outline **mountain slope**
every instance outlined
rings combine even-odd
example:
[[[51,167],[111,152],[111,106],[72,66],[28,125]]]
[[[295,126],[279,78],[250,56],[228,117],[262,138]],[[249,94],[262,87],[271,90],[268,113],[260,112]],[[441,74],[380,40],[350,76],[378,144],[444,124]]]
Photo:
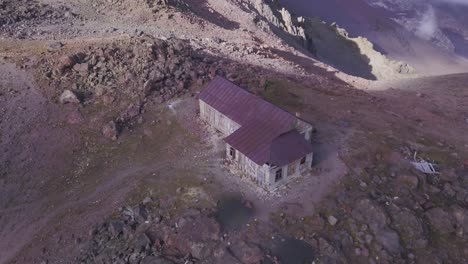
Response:
[[[335,22],[349,32],[351,36],[362,36],[368,38],[375,46],[377,50],[393,59],[404,61],[415,67],[420,74],[435,75],[460,72],[465,72],[468,67],[467,59],[463,57],[466,47],[466,33],[464,33],[466,26],[466,19],[461,10],[465,10],[466,6],[462,6],[458,9],[446,4],[438,4],[430,5],[424,1],[382,1],[346,0],[317,1],[292,0],[281,2],[296,14],[306,16],[316,16],[330,23]],[[423,17],[427,14],[423,12],[428,8],[434,8],[434,12],[441,17],[441,24],[434,28],[426,29],[426,38],[417,32],[424,30],[425,23],[431,23],[431,21],[425,22]],[[449,40],[449,35],[454,41]]]
[[[323,23],[318,17],[299,17],[281,6],[278,1],[256,0],[0,0],[0,14],[7,14],[0,22],[0,263],[167,263],[171,264],[204,263],[267,263],[296,264],[303,261],[321,263],[467,263],[468,223],[468,144],[466,134],[468,125],[467,74],[418,78],[411,70],[411,66],[392,57],[389,51],[399,51],[406,37],[415,35],[393,19],[385,19],[386,10],[353,2],[366,16],[353,18],[373,20],[382,16],[388,31],[370,28],[377,40],[387,39],[390,43],[381,43],[347,32],[342,24]],[[279,189],[269,193],[255,188],[248,180],[227,169],[223,155],[225,148],[222,138],[199,119],[197,94],[218,74],[234,83],[313,124],[314,167],[310,174],[291,179]],[[425,40],[416,38],[425,49],[417,49],[412,38],[409,53],[421,64],[422,58],[413,56],[435,50],[450,63],[454,56]],[[426,175],[411,166],[415,158],[434,162],[440,175]],[[427,57],[429,67],[440,67],[437,62]],[[327,11],[345,16],[347,12],[337,9]],[[328,9],[337,0],[323,3]]]

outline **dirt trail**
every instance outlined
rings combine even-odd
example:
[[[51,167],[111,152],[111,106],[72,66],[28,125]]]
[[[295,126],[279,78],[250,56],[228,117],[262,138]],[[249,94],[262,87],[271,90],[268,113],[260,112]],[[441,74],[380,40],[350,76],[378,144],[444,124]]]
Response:
[[[31,239],[35,226],[33,225],[42,214],[46,202],[41,197],[41,189],[50,179],[48,174],[52,172],[57,173],[63,173],[69,165],[69,161],[60,159],[70,156],[68,144],[73,144],[73,132],[66,129],[52,128],[61,115],[56,106],[49,103],[36,89],[34,83],[26,72],[19,70],[12,64],[0,64],[1,81],[0,86],[0,101],[2,113],[0,117],[0,147],[3,153],[0,157],[0,176],[0,187],[2,191],[0,195],[0,225],[0,251],[7,253],[0,256],[0,262],[11,256],[25,243],[25,239]]]

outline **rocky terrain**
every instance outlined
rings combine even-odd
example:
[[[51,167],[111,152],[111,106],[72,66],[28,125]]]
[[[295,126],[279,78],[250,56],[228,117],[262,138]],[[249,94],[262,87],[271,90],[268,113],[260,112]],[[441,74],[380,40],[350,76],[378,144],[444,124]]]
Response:
[[[467,263],[468,201],[468,141],[467,74],[420,77],[433,74],[385,51],[373,37],[357,35],[343,23],[322,22],[320,18],[296,15],[276,1],[244,0],[215,1],[147,0],[58,1],[54,0],[0,1],[0,230],[0,263],[283,263]],[[313,137],[315,164],[310,176],[295,179],[271,193],[257,189],[224,167],[221,138],[198,119],[197,94],[215,75],[221,75],[250,91],[314,124],[317,130]],[[438,174],[424,174],[410,165],[417,158],[435,163]],[[375,7],[412,9],[412,5],[394,5],[386,1],[368,1]]]
[[[61,103],[84,104],[100,103],[106,106],[112,106],[124,101],[129,101],[129,107],[102,129],[109,138],[116,138],[119,130],[128,122],[139,115],[144,104],[149,100],[155,100],[161,103],[179,95],[186,93],[192,82],[204,83],[210,71],[212,76],[220,72],[214,63],[207,57],[192,51],[191,47],[183,41],[172,39],[167,41],[141,37],[120,43],[114,43],[98,48],[91,48],[75,54],[62,55],[58,54],[39,62],[41,68],[37,74],[48,77],[43,85],[45,90],[50,91],[50,97],[55,99]]]
[[[41,31],[31,30],[31,27],[35,27],[55,25],[62,23],[70,24],[73,21],[78,19],[78,15],[74,13],[67,7],[63,5],[51,5],[47,3],[42,3],[38,1],[30,1],[26,0],[14,1],[5,0],[0,3],[0,36],[12,37],[20,39],[24,39],[32,34],[41,34]]]

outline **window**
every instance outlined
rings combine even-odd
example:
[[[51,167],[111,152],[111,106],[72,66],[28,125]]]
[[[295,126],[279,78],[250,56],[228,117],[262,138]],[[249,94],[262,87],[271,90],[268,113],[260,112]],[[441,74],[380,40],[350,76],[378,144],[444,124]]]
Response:
[[[275,174],[275,182],[277,182],[282,179],[282,168],[281,168],[277,170]]]
[[[236,157],[236,150],[232,147],[230,147],[230,157],[233,159],[237,158]]]
[[[305,164],[306,160],[306,157],[303,157],[300,162],[301,165]]]

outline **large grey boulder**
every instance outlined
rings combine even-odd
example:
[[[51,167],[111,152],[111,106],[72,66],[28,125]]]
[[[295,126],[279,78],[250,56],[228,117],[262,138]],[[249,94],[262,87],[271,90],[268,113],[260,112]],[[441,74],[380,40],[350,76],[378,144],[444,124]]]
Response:
[[[453,216],[443,209],[441,208],[433,208],[426,212],[426,216],[430,225],[431,229],[436,232],[442,234],[449,234],[455,231],[455,220]]]
[[[356,205],[351,214],[353,218],[359,221],[369,225],[371,229],[375,232],[381,229],[387,225],[387,217],[384,210],[376,203],[368,199],[361,199]]]
[[[70,68],[74,66],[77,62],[77,60],[76,56],[72,55],[65,55],[61,57],[60,57],[58,61],[59,63],[60,68]]]
[[[392,214],[392,225],[399,233],[402,239],[408,248],[423,248],[427,245],[428,241],[424,234],[424,230],[422,225],[420,221],[414,214],[414,213],[408,210],[403,210]]]
[[[242,261],[242,263],[249,264],[253,264],[260,263],[262,262],[264,258],[264,254],[262,250],[257,246],[253,244],[247,243],[243,241],[240,242],[235,244],[230,247],[230,250],[236,258]]]
[[[77,95],[73,92],[69,90],[66,90],[60,95],[59,99],[60,103],[65,104],[70,103],[74,103],[79,104],[80,102],[80,101]]]
[[[117,124],[113,121],[111,121],[105,125],[102,130],[102,132],[104,136],[113,140],[116,140],[118,135],[118,131]]]
[[[375,238],[384,248],[384,249],[393,254],[398,254],[401,248],[400,245],[400,239],[398,234],[394,231],[388,228],[387,228],[380,231],[375,234]]]

